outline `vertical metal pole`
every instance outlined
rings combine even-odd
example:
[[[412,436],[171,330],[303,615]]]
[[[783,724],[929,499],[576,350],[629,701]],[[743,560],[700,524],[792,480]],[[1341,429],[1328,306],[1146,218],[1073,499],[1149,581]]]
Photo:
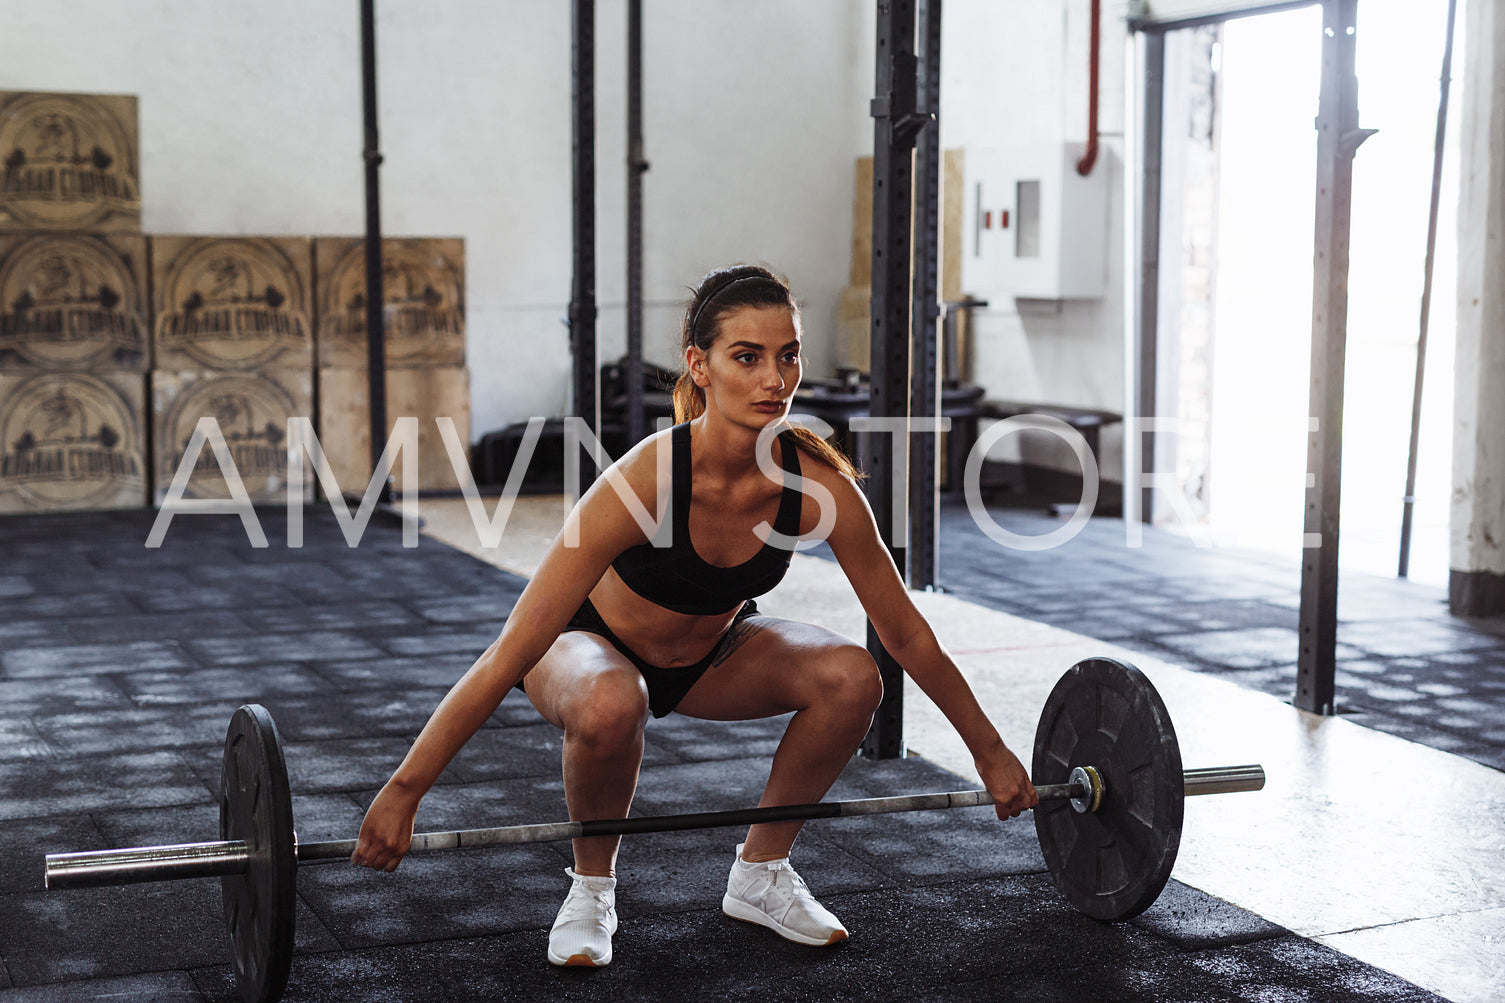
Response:
[[[1158,330],[1161,224],[1165,52],[1164,32],[1153,31],[1146,34],[1144,41],[1145,65],[1142,143],[1143,178],[1141,194],[1140,284],[1138,338],[1138,384],[1135,414],[1140,417],[1153,417],[1157,409]],[[1129,427],[1138,440],[1140,471],[1154,471],[1156,458],[1155,432],[1145,435],[1136,424]],[[1140,497],[1140,521],[1152,525],[1154,515],[1152,487],[1142,487]]]
[[[1317,180],[1310,413],[1317,423],[1308,435],[1308,487],[1306,496],[1299,624],[1298,677],[1294,703],[1298,708],[1326,715],[1333,714],[1339,571],[1338,566],[1341,466],[1352,175],[1352,161],[1357,148],[1372,131],[1359,129],[1355,65],[1357,0],[1324,0],[1321,92],[1317,120]]]
[[[875,417],[908,417],[910,342],[912,152],[915,138],[925,119],[917,111],[917,63],[915,55],[915,0],[879,0],[877,18],[876,87],[871,109],[874,120],[873,260],[871,296],[871,415]],[[880,531],[898,568],[906,567],[904,550],[893,537],[896,526],[894,484],[907,484],[907,474],[896,461],[895,437],[887,433],[866,436],[867,495]],[[866,641],[879,667],[886,692],[863,744],[863,754],[873,758],[903,757],[903,671],[883,647],[870,621]]]
[[[642,353],[643,325],[642,270],[642,174],[649,167],[644,157],[641,99],[642,91],[642,0],[628,0],[627,59],[627,304],[626,331],[627,434],[629,447],[642,439],[646,433],[643,406]]]
[[[380,152],[377,104],[375,24],[374,0],[361,0],[360,12],[361,20],[363,111],[364,118],[366,318],[371,469],[375,471],[383,453],[387,435],[384,341],[384,299],[379,169],[383,159]],[[391,477],[381,489],[380,502],[391,502]]]
[[[572,383],[575,414],[599,437],[599,420],[597,400],[595,230],[594,7],[594,0],[572,0],[572,94],[573,272],[569,322],[572,363]],[[565,460],[580,463],[582,491],[593,482],[598,471],[590,458],[582,454]]]
[[[918,81],[920,109],[932,117],[920,134],[915,157],[915,238],[917,243],[911,315],[913,330],[911,408],[914,415],[940,417],[938,346],[941,312],[938,290],[940,249],[940,182],[943,166],[939,137],[941,26],[942,0],[918,0]],[[910,437],[910,529],[908,555],[910,588],[936,588],[939,578],[938,547],[939,467],[938,434],[926,432]]]
[[[1445,45],[1441,73],[1439,108],[1437,119],[1424,274],[1408,453],[1408,460],[1397,576],[1408,577],[1409,558],[1423,394],[1435,247],[1449,97],[1456,10],[1456,0],[1449,0],[1446,24]]]

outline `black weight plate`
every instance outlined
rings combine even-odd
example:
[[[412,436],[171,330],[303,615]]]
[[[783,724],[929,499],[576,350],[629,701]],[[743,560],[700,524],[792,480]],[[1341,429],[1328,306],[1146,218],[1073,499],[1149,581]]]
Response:
[[[1066,800],[1040,804],[1033,815],[1043,854],[1054,883],[1079,911],[1103,921],[1125,920],[1139,914],[1157,898],[1168,879],[1177,854],[1183,821],[1184,777],[1178,743],[1164,703],[1143,673],[1128,663],[1106,658],[1090,658],[1075,665],[1057,682],[1042,711],[1034,743],[1032,780],[1036,785],[1066,783],[1073,766],[1095,766],[1104,778],[1105,794],[1099,811],[1079,814]]]
[[[286,986],[292,958],[295,916],[296,860],[290,790],[277,730],[268,710],[250,703],[235,711],[227,733],[220,789],[220,839],[247,841],[250,861],[245,874],[222,877],[223,900],[238,986],[246,1003],[272,1003],[280,998]]]

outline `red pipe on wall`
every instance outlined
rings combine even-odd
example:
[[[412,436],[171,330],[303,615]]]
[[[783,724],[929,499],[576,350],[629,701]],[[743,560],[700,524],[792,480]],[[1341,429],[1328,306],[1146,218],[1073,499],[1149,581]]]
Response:
[[[1076,165],[1077,172],[1083,176],[1090,175],[1098,155],[1098,111],[1100,32],[1101,9],[1099,0],[1091,0],[1090,10],[1089,79],[1089,116],[1086,151]]]

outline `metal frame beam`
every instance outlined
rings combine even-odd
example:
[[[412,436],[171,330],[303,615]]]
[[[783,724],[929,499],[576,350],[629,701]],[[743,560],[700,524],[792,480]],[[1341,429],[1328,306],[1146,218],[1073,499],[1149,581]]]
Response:
[[[1323,0],[1275,0],[1275,2],[1253,3],[1207,14],[1160,20],[1152,18],[1130,17],[1128,21],[1129,31],[1157,33],[1225,22],[1229,20],[1314,6]]]
[[[1444,53],[1440,75],[1440,93],[1434,144],[1434,155],[1419,324],[1408,449],[1407,472],[1402,515],[1397,576],[1403,578],[1408,577],[1410,546],[1424,387],[1433,273],[1451,80],[1452,53],[1455,34],[1457,0],[1449,0],[1446,21]]]
[[[912,349],[911,410],[916,416],[940,417],[938,346],[942,313],[939,294],[941,177],[944,170],[939,135],[942,0],[918,0],[918,98],[921,111],[931,116],[920,135],[915,154],[914,230],[916,245],[912,308]],[[938,538],[939,468],[938,435],[927,432],[910,437],[909,536],[908,558],[909,586],[918,589],[933,589],[939,586]]]
[[[918,70],[915,49],[916,0],[878,0],[875,96],[870,109],[874,119],[873,230],[871,305],[871,415],[876,418],[909,417],[911,324],[913,148],[927,117],[918,110]],[[903,457],[893,435],[875,434],[866,437],[865,461],[868,497],[879,529],[898,568],[906,568],[905,549],[890,537],[897,525],[904,525],[903,512],[896,512],[893,484],[908,482]],[[884,685],[884,696],[861,750],[872,759],[903,757],[903,670],[883,647],[870,621],[867,628],[867,647],[876,659]]]
[[[569,324],[572,365],[573,410],[585,421],[593,434],[599,437],[597,382],[595,234],[596,210],[595,192],[594,39],[594,0],[572,0],[572,236],[573,266]],[[580,488],[582,492],[594,481],[597,473],[593,459],[583,454],[566,458],[566,463],[580,463]]]
[[[379,170],[383,159],[380,152],[377,96],[375,21],[374,0],[361,0],[360,12],[361,28],[364,141],[366,319],[370,456],[373,474],[378,469],[387,438],[384,336],[384,301],[380,181]],[[378,501],[391,503],[391,476],[383,483]]]
[[[645,428],[642,373],[643,311],[642,275],[643,232],[642,174],[649,168],[644,156],[642,109],[642,0],[628,0],[627,41],[627,191],[626,204],[627,218],[626,249],[627,271],[626,356],[625,373],[627,396],[627,440],[629,448],[645,437]]]
[[[1141,136],[1143,173],[1140,212],[1140,283],[1136,340],[1139,370],[1134,414],[1143,417],[1155,416],[1158,400],[1158,321],[1159,305],[1165,54],[1164,34],[1150,33],[1144,39],[1144,83]],[[1135,423],[1129,426],[1137,438],[1140,471],[1156,470],[1156,433],[1144,434]],[[1150,487],[1141,487],[1139,517],[1142,522],[1152,524],[1154,516],[1154,490]]]
[[[1324,0],[1321,90],[1317,118],[1317,158],[1314,279],[1309,412],[1314,421],[1308,436],[1308,487],[1306,495],[1299,618],[1298,673],[1294,704],[1303,710],[1326,715],[1334,714],[1335,668],[1339,573],[1338,563],[1343,411],[1353,157],[1358,147],[1373,131],[1360,129],[1355,68],[1358,0]]]

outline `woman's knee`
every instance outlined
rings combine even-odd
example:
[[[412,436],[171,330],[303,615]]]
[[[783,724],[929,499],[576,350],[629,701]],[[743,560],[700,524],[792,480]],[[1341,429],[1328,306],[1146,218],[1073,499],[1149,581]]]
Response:
[[[842,644],[821,655],[815,677],[817,699],[824,704],[868,719],[875,712],[881,702],[884,690],[881,675],[871,654],[864,648],[855,644]]]
[[[612,749],[635,745],[640,739],[649,716],[648,692],[641,675],[634,670],[627,669],[599,673],[573,693],[569,709],[564,716],[566,737],[593,746]]]

